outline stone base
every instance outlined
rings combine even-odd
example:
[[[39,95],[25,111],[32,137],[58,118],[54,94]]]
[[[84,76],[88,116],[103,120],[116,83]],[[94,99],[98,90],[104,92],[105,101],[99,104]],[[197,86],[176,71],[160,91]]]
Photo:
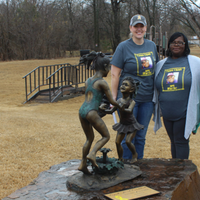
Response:
[[[66,181],[75,174],[80,173],[77,169],[80,164],[80,160],[70,160],[67,162],[52,166],[49,170],[40,173],[38,177],[31,183],[27,186],[16,191],[7,197],[3,198],[3,200],[9,200],[13,199],[18,200],[57,200],[55,199],[64,200],[107,200],[109,199],[103,195],[106,194],[123,190],[130,189],[142,186],[146,186],[151,188],[160,192],[160,194],[145,198],[141,199],[156,200],[200,200],[200,177],[196,166],[190,160],[168,159],[143,159],[134,163],[134,165],[138,166],[142,172],[142,174],[135,178],[128,181],[123,182],[109,188],[97,191],[90,191],[76,192],[67,188],[66,185]]]
[[[138,176],[142,173],[139,169],[140,168],[133,165],[126,165],[125,163],[124,168],[125,169],[119,169],[116,175],[104,175],[106,176],[100,175],[86,175],[81,172],[78,173],[71,176],[67,181],[67,187],[75,191],[82,191],[86,190],[91,191],[100,190],[114,186],[125,181],[127,181],[133,179]]]

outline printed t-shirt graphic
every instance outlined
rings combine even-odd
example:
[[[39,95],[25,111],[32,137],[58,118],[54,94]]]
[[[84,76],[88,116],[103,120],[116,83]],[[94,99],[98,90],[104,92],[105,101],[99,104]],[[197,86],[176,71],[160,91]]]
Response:
[[[137,67],[137,76],[150,76],[154,74],[153,64],[155,61],[155,59],[153,55],[153,52],[148,52],[144,53],[134,54],[136,59]]]
[[[159,94],[158,99],[162,113],[164,119],[172,121],[176,121],[186,117],[186,113],[188,100],[191,84],[191,78],[192,80],[190,68],[187,57],[185,56],[186,57],[182,57],[175,59],[173,59],[170,57],[167,59],[157,76],[155,80],[155,84]]]
[[[184,81],[185,67],[179,67],[175,68],[165,69],[163,75],[161,84],[163,93],[164,92],[170,92],[175,91],[184,90]]]

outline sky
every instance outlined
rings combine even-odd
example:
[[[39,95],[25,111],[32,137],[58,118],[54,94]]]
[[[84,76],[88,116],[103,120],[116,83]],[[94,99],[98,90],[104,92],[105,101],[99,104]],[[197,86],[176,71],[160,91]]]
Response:
[[[195,3],[200,6],[200,0],[199,0]]]

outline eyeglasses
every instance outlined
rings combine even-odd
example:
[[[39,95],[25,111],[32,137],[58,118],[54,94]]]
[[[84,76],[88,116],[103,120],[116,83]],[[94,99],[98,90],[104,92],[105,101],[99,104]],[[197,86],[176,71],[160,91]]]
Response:
[[[177,41],[179,42],[174,42],[170,43],[170,46],[176,46],[174,45],[181,46],[185,45],[185,42]]]

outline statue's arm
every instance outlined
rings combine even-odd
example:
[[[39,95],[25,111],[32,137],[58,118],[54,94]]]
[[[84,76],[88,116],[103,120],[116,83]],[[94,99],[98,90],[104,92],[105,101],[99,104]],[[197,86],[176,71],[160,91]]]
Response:
[[[135,101],[133,99],[128,108],[123,108],[123,105],[122,108],[123,110],[128,113],[132,113],[135,105]]]

